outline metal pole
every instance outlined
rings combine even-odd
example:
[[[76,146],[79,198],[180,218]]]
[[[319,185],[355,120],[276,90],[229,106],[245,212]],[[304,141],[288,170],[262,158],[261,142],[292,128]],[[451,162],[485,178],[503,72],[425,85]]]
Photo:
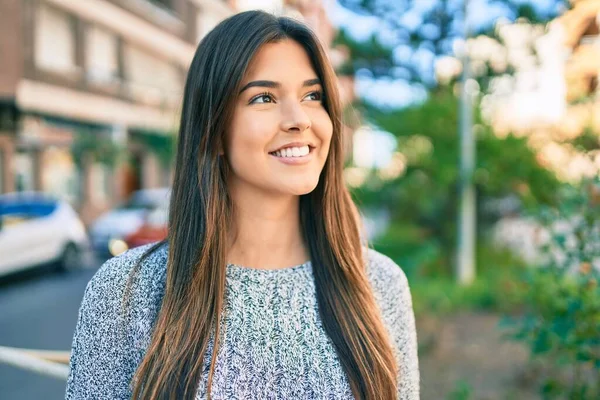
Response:
[[[470,61],[466,43],[471,33],[469,24],[468,13],[469,0],[464,0],[464,45],[462,57],[463,65],[460,110],[460,177],[459,186],[460,205],[458,221],[458,232],[456,278],[460,285],[469,285],[475,279],[475,255],[476,215],[475,192],[472,179],[475,166],[475,143],[473,135],[473,87],[470,80]]]

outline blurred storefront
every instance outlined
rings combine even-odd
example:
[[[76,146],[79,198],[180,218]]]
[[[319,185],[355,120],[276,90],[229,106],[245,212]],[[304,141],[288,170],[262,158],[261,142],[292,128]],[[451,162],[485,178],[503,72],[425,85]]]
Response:
[[[53,193],[67,199],[78,208],[86,222],[108,207],[125,199],[133,190],[166,185],[170,177],[169,166],[158,162],[155,155],[132,137],[133,130],[144,130],[154,135],[174,135],[186,71],[198,42],[214,25],[234,12],[235,1],[208,0],[4,0],[0,5],[0,52],[3,56],[0,72],[0,192],[39,190]],[[99,158],[94,150],[77,155],[80,141],[88,147],[120,148],[125,156],[111,158],[111,162]]]

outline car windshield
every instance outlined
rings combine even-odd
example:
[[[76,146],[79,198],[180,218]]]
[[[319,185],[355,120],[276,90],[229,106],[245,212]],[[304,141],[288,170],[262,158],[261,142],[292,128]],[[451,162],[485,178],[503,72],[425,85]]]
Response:
[[[51,199],[27,197],[24,196],[20,198],[8,198],[4,197],[0,198],[0,227],[5,227],[17,225],[24,222],[40,218],[48,217],[55,211],[58,206],[57,202]]]

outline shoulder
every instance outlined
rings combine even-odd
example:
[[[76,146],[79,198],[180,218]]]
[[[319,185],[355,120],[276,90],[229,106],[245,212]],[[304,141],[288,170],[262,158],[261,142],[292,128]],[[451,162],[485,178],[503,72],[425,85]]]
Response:
[[[129,250],[118,256],[110,259],[103,263],[87,285],[84,297],[84,302],[97,300],[100,298],[106,300],[121,300],[128,282],[132,276],[135,268],[142,258],[142,256],[154,245],[150,244]],[[167,253],[166,246],[163,245],[144,259],[135,275],[136,279],[132,281],[132,285],[133,291],[139,293],[140,291],[146,294],[159,289],[166,274],[166,263]]]
[[[370,282],[377,295],[388,293],[392,290],[408,290],[408,280],[402,268],[387,256],[371,248],[363,247],[363,253],[365,258],[367,275]]]
[[[166,250],[161,248],[152,253],[141,263],[131,291],[133,308],[129,310],[123,309],[125,289],[135,267],[152,244],[130,250],[119,256],[108,260],[99,268],[87,285],[79,311],[77,324],[73,339],[66,395],[66,399],[89,399],[93,398],[120,399],[131,398],[129,383],[133,376],[150,336],[153,317],[158,303],[162,278],[166,269]]]
[[[152,244],[132,249],[119,256],[107,260],[97,271],[87,285],[79,310],[79,338],[98,336],[94,329],[101,329],[107,337],[116,337],[116,327],[129,329],[136,346],[147,341],[147,336],[162,300],[165,286],[167,249],[163,246],[149,254],[141,263],[139,268],[135,268],[142,259],[143,255],[152,248]]]
[[[108,259],[102,265],[94,275],[90,283],[99,286],[111,285],[115,286],[119,286],[125,283],[142,257],[154,244],[150,244],[131,249],[118,256]],[[166,246],[162,246],[146,258],[140,266],[140,276],[147,279],[162,273],[166,266]]]
[[[369,248],[365,248],[366,264],[367,276],[373,292],[374,297],[382,313],[383,318],[391,323],[402,315],[413,314],[412,298],[408,280],[402,268],[387,256],[375,250]]]
[[[418,344],[415,318],[412,303],[412,299],[407,278],[401,267],[388,257],[372,249],[366,249],[367,269],[367,274],[370,281],[373,293],[381,312],[382,320],[388,331],[397,361],[399,377],[399,391],[398,400],[418,399],[420,394],[420,379],[418,353]]]

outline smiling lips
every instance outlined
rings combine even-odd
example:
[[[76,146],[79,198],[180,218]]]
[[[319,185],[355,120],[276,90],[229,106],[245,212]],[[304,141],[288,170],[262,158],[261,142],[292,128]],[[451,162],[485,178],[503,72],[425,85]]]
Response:
[[[284,158],[297,157],[302,157],[308,155],[310,152],[310,147],[307,145],[303,146],[297,147],[290,147],[286,148],[270,153],[278,157]]]
[[[285,164],[292,165],[299,165],[307,163],[312,159],[312,148],[308,145],[297,147],[290,147],[278,150],[269,154],[274,157],[279,161]]]

